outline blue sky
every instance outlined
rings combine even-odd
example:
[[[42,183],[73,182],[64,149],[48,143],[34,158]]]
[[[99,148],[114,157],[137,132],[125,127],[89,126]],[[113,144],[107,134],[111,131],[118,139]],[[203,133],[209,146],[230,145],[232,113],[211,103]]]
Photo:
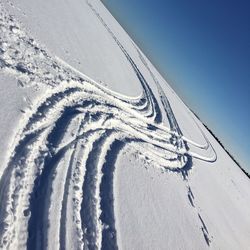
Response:
[[[239,0],[212,0],[208,1],[192,0],[108,0],[103,0],[106,6],[159,70],[165,78],[190,107],[198,114],[203,122],[212,130],[244,168],[250,171],[250,135],[249,131],[250,127],[250,2]]]

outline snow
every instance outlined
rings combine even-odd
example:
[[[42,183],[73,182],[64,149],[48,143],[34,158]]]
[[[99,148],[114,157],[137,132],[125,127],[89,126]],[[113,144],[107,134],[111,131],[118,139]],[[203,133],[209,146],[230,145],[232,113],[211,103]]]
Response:
[[[96,18],[90,9],[86,7],[86,1],[77,1],[73,2],[69,0],[63,1],[58,0],[51,2],[39,0],[35,2],[31,1],[13,1],[14,8],[9,9],[11,12],[16,14],[20,20],[24,25],[36,39],[46,45],[47,49],[77,69],[93,78],[97,81],[101,81],[107,84],[115,90],[124,94],[136,96],[140,93],[140,89],[138,85],[135,77],[126,61],[121,52],[100,22]]]
[[[0,248],[9,249],[144,249],[248,249],[250,241],[250,181],[197,118],[182,101],[112,16],[99,0],[50,1],[4,0],[0,5],[0,105],[0,163]]]

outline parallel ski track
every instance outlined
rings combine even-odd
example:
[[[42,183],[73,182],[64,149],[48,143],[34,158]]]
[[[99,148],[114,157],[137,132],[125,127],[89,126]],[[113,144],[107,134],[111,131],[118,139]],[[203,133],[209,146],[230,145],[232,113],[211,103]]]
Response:
[[[54,186],[60,171],[66,172],[64,181],[64,192],[60,215],[64,217],[67,213],[67,204],[72,202],[68,196],[72,187],[72,172],[77,155],[75,150],[78,142],[93,133],[99,135],[92,144],[83,146],[92,148],[88,153],[87,159],[84,165],[85,173],[81,189],[83,195],[81,204],[80,214],[82,237],[80,233],[78,242],[92,249],[100,248],[103,236],[105,236],[103,242],[107,243],[107,234],[102,233],[104,223],[114,235],[114,222],[109,222],[104,214],[109,212],[100,210],[107,202],[99,197],[110,197],[105,192],[111,193],[112,181],[112,175],[106,170],[107,166],[106,159],[109,151],[108,146],[104,147],[105,142],[111,138],[111,134],[116,134],[113,140],[126,144],[129,140],[140,143],[151,143],[154,147],[149,154],[158,154],[158,148],[167,150],[168,154],[176,158],[183,153],[178,153],[177,148],[170,143],[171,133],[167,138],[160,129],[153,130],[148,133],[147,129],[149,124],[139,120],[134,124],[129,121],[133,121],[133,110],[128,108],[127,111],[119,107],[119,103],[114,104],[109,96],[101,98],[93,93],[90,97],[85,88],[91,87],[86,81],[85,86],[78,83],[71,83],[71,87],[65,84],[65,90],[58,91],[54,89],[52,94],[43,100],[35,110],[34,114],[30,116],[20,135],[19,141],[15,147],[13,153],[0,181],[1,213],[1,229],[2,243],[6,242],[8,247],[24,247],[26,243],[28,249],[44,249],[48,244],[48,229],[53,221],[50,214],[51,198]],[[61,216],[58,242],[66,247],[70,243],[66,242],[66,223]],[[78,128],[73,129],[70,125],[75,119],[79,119],[81,124]],[[100,179],[110,177],[110,187],[106,188],[102,186],[108,184]],[[165,158],[165,164],[172,163]],[[22,230],[27,226],[27,231]],[[66,215],[67,220],[71,219]],[[125,104],[120,103],[120,107]]]
[[[192,155],[203,160],[215,160],[212,158],[195,155],[187,149],[187,141],[182,134],[165,93],[143,58],[141,58],[144,65],[149,71],[156,85],[163,106],[170,125],[170,129],[162,124],[162,113],[155,94],[134,61],[92,5],[87,3],[111,35],[129,62],[142,86],[142,95],[136,98],[125,97],[107,89],[60,60],[49,55],[44,49],[40,49],[24,32],[17,33],[16,40],[20,39],[22,46],[41,51],[48,67],[53,67],[55,74],[64,74],[64,81],[55,80],[43,97],[33,104],[32,110],[26,112],[20,124],[10,152],[8,163],[0,177],[0,248],[8,249],[117,249],[114,207],[113,182],[116,161],[125,145],[133,144],[135,148],[150,159],[154,161],[156,166],[174,170],[184,168]],[[9,64],[0,57],[3,62],[2,69],[11,71],[17,78],[21,78],[28,73],[21,71],[16,62]],[[13,18],[4,13],[1,21],[3,26],[7,28],[15,24],[16,29],[22,30]],[[42,74],[37,76],[40,82],[49,84]],[[53,79],[59,79],[56,75]],[[9,44],[11,47],[12,39]]]
[[[134,43],[133,43],[136,50],[142,63],[148,71],[154,83],[157,88],[157,93],[159,97],[162,104],[163,109],[167,117],[170,129],[174,134],[173,134],[171,142],[178,146],[179,149],[184,148],[188,151],[189,150],[188,143],[189,143],[196,147],[203,149],[207,149],[210,147],[213,153],[213,157],[203,157],[198,154],[194,153],[190,153],[193,157],[200,158],[204,160],[208,160],[215,161],[217,157],[216,153],[212,146],[209,142],[205,135],[196,122],[194,121],[198,129],[201,133],[206,143],[205,145],[201,145],[183,136],[181,129],[176,119],[173,111],[166,95],[157,78],[152,71],[148,65],[144,57],[140,51]],[[98,12],[90,2],[89,0],[86,0],[86,2],[90,8],[111,36],[122,52],[133,69],[139,80],[143,89],[143,92],[146,98],[150,100],[152,105],[156,111],[156,115],[154,115],[154,123],[162,123],[162,114],[160,106],[158,103],[156,96],[143,75],[132,58],[116,36]]]

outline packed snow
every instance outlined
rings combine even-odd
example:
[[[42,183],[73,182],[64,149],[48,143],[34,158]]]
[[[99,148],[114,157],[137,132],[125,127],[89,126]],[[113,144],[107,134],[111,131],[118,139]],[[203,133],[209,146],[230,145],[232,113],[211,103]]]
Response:
[[[204,126],[175,93],[138,47],[116,21],[99,0],[56,0],[46,1],[2,0],[0,4],[0,129],[0,249],[199,249],[250,249],[250,181]]]

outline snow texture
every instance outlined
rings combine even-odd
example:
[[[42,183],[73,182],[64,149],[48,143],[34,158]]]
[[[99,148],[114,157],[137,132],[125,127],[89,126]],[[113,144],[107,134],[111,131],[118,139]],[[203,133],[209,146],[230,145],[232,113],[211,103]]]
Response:
[[[210,249],[250,249],[250,184],[249,180],[197,118],[173,91],[142,52],[99,1],[95,0],[8,1],[0,2],[0,91],[1,95],[0,126],[0,162],[0,249]]]

